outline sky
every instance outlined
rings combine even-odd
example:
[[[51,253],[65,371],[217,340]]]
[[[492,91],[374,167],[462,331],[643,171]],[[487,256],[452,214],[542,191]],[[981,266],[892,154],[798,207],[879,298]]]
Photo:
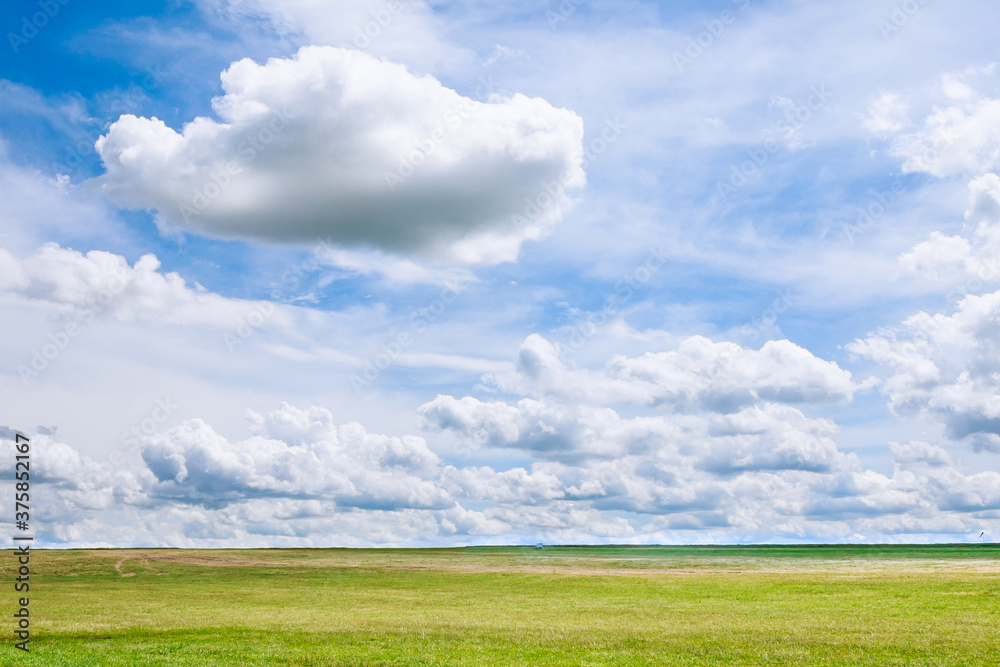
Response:
[[[1000,531],[1000,68],[995,32],[1000,6],[984,0],[686,1],[181,0],[144,1],[16,0],[0,7],[0,451],[4,494],[12,493],[16,434],[31,440],[31,530],[38,546],[308,547],[512,544],[899,543],[994,541]]]

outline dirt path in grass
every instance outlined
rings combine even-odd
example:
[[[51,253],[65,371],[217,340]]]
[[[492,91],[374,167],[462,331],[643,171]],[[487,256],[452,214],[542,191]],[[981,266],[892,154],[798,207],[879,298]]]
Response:
[[[130,577],[135,576],[136,573],[132,572],[126,573],[122,572],[121,566],[125,561],[130,559],[130,556],[126,556],[115,563],[114,568],[122,577]]]

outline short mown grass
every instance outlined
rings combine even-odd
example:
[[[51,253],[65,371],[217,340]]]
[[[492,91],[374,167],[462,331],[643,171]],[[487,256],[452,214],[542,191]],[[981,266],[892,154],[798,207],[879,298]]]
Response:
[[[88,666],[95,665],[821,665],[976,666],[1000,664],[1000,548],[993,545],[949,545],[921,547],[577,547],[398,550],[109,550],[37,551],[32,554],[31,653],[13,649],[13,585],[2,598],[8,626],[0,653],[1,664]],[[8,552],[4,568],[10,582],[15,558]]]

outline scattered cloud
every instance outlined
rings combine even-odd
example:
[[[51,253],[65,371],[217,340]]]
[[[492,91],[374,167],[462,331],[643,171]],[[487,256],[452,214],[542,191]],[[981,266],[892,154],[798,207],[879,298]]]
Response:
[[[941,81],[941,89],[948,106],[937,107],[924,119],[922,127],[914,132],[897,135],[892,143],[891,154],[902,160],[903,173],[926,173],[939,178],[961,175],[978,174],[1000,168],[1000,100],[979,93],[955,75],[944,75]],[[897,131],[903,127],[903,123],[886,120],[885,113],[892,112],[892,102],[886,102],[884,97],[880,100],[884,108],[880,109],[878,101],[872,112],[876,115],[868,125],[871,130],[873,124],[885,134],[892,129],[887,126],[892,124]]]
[[[160,273],[161,264],[153,254],[144,255],[131,267],[123,256],[96,249],[85,254],[49,242],[28,257],[20,258],[0,247],[0,296],[51,306],[53,316],[76,322],[80,325],[89,324],[99,317],[114,317],[121,321],[143,320],[172,325],[202,325],[222,330],[231,328],[255,305],[265,305],[268,309],[275,308],[271,303],[226,298],[197,286],[188,286],[178,273]],[[283,307],[277,307],[281,312],[272,311],[273,323],[286,325],[291,321]]]
[[[965,296],[957,305],[956,311],[951,314],[920,312],[906,319],[900,327],[880,331],[850,344],[847,348],[853,353],[885,365],[890,371],[883,384],[892,411],[901,416],[924,415],[943,423],[949,437],[956,440],[968,438],[974,447],[1000,452],[1000,317],[1000,291],[986,294]]]
[[[730,411],[764,400],[791,403],[812,403],[849,402],[855,390],[850,373],[831,362],[822,360],[788,340],[768,341],[758,350],[749,349],[728,341],[714,342],[703,336],[691,336],[681,341],[675,351],[649,352],[639,357],[614,356],[600,372],[570,370],[560,358],[559,348],[537,333],[524,340],[518,353],[517,372],[491,378],[504,391],[558,396],[567,401],[612,403],[627,402],[679,411],[687,410]]]
[[[884,137],[894,135],[908,125],[907,113],[908,105],[896,94],[884,92],[873,102],[863,123],[864,128],[877,136]]]
[[[178,498],[211,506],[251,498],[275,497],[331,500],[339,507],[390,510],[407,508],[440,509],[454,505],[452,498],[428,479],[439,466],[440,460],[419,437],[393,438],[369,434],[357,423],[335,426],[330,412],[317,407],[303,412],[284,403],[279,410],[264,416],[249,412],[254,436],[241,442],[229,442],[201,420],[192,420],[146,442],[141,451],[143,461],[157,479],[148,492],[155,497]]]

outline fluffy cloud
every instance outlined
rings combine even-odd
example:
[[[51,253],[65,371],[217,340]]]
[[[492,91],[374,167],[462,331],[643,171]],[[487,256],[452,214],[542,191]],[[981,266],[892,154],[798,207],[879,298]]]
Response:
[[[109,466],[82,455],[73,447],[61,441],[56,434],[41,431],[30,434],[32,501],[35,517],[44,517],[43,525],[69,524],[85,520],[94,514],[112,511],[117,504],[143,504],[142,483],[142,472]],[[7,479],[14,478],[15,444],[14,433],[5,427],[0,427],[0,439],[5,461],[0,465]]]
[[[582,120],[574,113],[522,95],[481,102],[464,97],[428,76],[416,77],[400,65],[376,59],[364,53],[335,47],[304,47],[291,59],[272,59],[262,65],[244,59],[221,74],[225,94],[212,101],[220,120],[198,117],[179,133],[157,119],[123,115],[96,144],[107,172],[95,181],[101,192],[121,207],[154,209],[180,227],[220,237],[255,238],[279,242],[302,242],[324,237],[335,244],[433,256],[470,264],[514,260],[524,239],[537,238],[570,204],[566,190],[583,185]]]
[[[130,235],[121,222],[115,218],[112,205],[82,188],[72,187],[66,174],[52,179],[38,172],[17,167],[8,162],[8,147],[0,136],[0,191],[4,192],[3,206],[0,210],[0,243],[6,249],[21,253],[30,252],[54,238],[60,239],[65,244],[90,244],[95,239],[127,239]],[[9,99],[9,89],[1,89],[0,94]]]
[[[657,453],[572,463],[550,461],[499,471],[487,466],[444,465],[420,438],[375,436],[356,424],[336,426],[324,408],[301,410],[284,405],[266,417],[250,414],[253,436],[241,442],[229,442],[203,422],[193,421],[144,443],[141,457],[116,466],[95,462],[53,436],[32,433],[35,510],[47,519],[38,527],[39,540],[58,545],[286,546],[499,543],[525,539],[567,542],[631,541],[652,543],[748,539],[854,539],[866,533],[874,540],[963,534],[999,528],[1000,473],[959,473],[944,450],[925,442],[890,443],[896,462],[891,476],[862,468],[848,456],[830,470],[743,470],[729,474],[693,467],[680,455]],[[2,429],[6,466],[0,472],[10,474],[13,446]]]
[[[265,417],[250,413],[256,435],[241,442],[229,442],[201,420],[193,420],[148,440],[141,449],[142,459],[158,481],[150,488],[151,495],[213,505],[251,498],[272,497],[333,500],[337,506],[389,510],[406,508],[441,509],[453,506],[454,500],[427,477],[434,477],[441,461],[419,437],[392,438],[368,433],[358,423],[336,427],[329,412],[318,407],[304,412],[287,405]]]
[[[849,402],[855,390],[850,373],[833,363],[819,359],[806,350],[786,340],[768,341],[757,351],[729,342],[714,342],[702,336],[693,336],[681,341],[676,350],[664,352],[650,352],[638,357],[615,356],[598,372],[568,369],[560,358],[557,347],[536,333],[526,339],[519,350],[517,371],[511,374],[491,376],[490,380],[505,391],[558,396],[571,401],[605,404],[625,402],[660,407],[676,411],[699,410],[722,412],[737,410],[761,400],[791,403]]]
[[[941,282],[950,282],[953,286],[950,296],[956,299],[967,293],[981,291],[984,285],[1000,281],[1000,178],[994,173],[986,173],[971,180],[968,185],[969,195],[969,204],[965,214],[966,225],[973,228],[967,236],[943,234],[939,232],[932,232],[928,238],[900,257],[900,263],[903,268],[926,279]]]
[[[969,240],[959,235],[949,236],[936,231],[930,234],[928,239],[914,246],[912,250],[900,256],[900,265],[908,271],[933,280],[943,280],[949,278],[961,277],[972,269],[973,250]]]
[[[190,419],[165,432],[141,437],[132,455],[111,466],[90,460],[52,437],[40,434],[38,487],[52,521],[42,538],[56,544],[159,544],[211,546],[264,545],[503,543],[513,540],[678,542],[747,539],[857,539],[856,535],[891,536],[949,535],[994,526],[1000,501],[1000,474],[962,474],[944,449],[922,442],[889,445],[896,463],[892,476],[863,468],[857,457],[838,450],[834,422],[805,414],[809,404],[849,400],[855,388],[848,373],[784,341],[754,351],[697,337],[682,341],[675,350],[615,359],[597,372],[566,368],[556,347],[538,335],[522,344],[517,371],[491,378],[535,393],[510,401],[441,395],[418,409],[418,422],[428,433],[447,432],[481,454],[498,448],[519,450],[531,462],[507,467],[446,461],[422,437],[374,435],[357,423],[337,425],[330,411],[320,407],[301,409],[285,404],[264,416],[248,410],[249,438],[230,440],[202,419]],[[777,369],[792,358],[805,368],[799,391],[789,392]],[[742,382],[754,392],[748,400],[720,401],[713,387],[726,387]],[[128,523],[128,536],[114,533],[116,522]],[[678,385],[691,385],[693,392],[667,391]],[[941,338],[955,341],[963,326]]]
[[[947,435],[954,439],[970,438],[976,446],[1000,452],[1000,291],[988,294],[967,296],[958,303],[957,310],[952,315],[919,313],[905,320],[899,328],[882,331],[847,346],[851,352],[886,365],[892,371],[883,384],[891,408],[899,415],[925,414],[939,420],[946,426]]]
[[[178,273],[160,273],[160,261],[152,254],[144,255],[131,267],[123,256],[96,249],[85,254],[51,243],[45,245],[29,257],[20,258],[0,247],[0,299],[12,299],[48,305],[55,315],[65,317],[80,324],[88,324],[98,317],[112,316],[124,321],[139,319],[151,320],[159,324],[198,324],[220,329],[230,329],[254,307],[262,307],[273,324],[286,324],[291,320],[282,308],[269,303],[226,298],[197,286],[189,286]]]
[[[991,171],[975,177],[968,183],[969,203],[964,217],[971,233],[950,236],[937,231],[899,258],[901,266],[909,271],[951,286],[948,297],[958,303],[954,314],[920,312],[906,319],[900,327],[881,330],[848,346],[851,352],[885,365],[891,370],[883,385],[891,409],[898,415],[923,415],[941,421],[949,438],[968,441],[976,448],[1000,450],[1000,292],[981,293],[1000,279],[1000,177]],[[903,171],[923,171],[939,177],[995,169],[1000,165],[1000,101],[981,96],[960,77],[944,76],[941,88],[953,105],[930,114],[922,131],[897,139],[897,153],[904,158]]]
[[[884,92],[870,106],[868,115],[863,122],[864,128],[878,136],[890,136],[902,130],[907,124],[907,112],[908,108],[905,102],[896,94]]]
[[[843,459],[831,437],[838,431],[830,421],[808,418],[795,408],[769,403],[726,414],[708,414],[622,418],[615,410],[607,407],[572,407],[523,398],[513,405],[502,401],[486,402],[470,397],[439,396],[419,409],[422,427],[432,431],[449,430],[470,444],[523,449],[545,459],[574,462],[592,459],[608,460],[629,456],[647,456],[725,475],[747,470],[829,470]]]
[[[938,107],[924,119],[923,125],[915,132],[897,135],[892,144],[891,153],[901,159],[904,172],[922,172],[941,178],[964,174],[978,174],[1000,168],[1000,100],[981,95],[955,75],[947,75],[942,78],[941,88],[948,106]],[[884,136],[904,127],[900,118],[901,108],[897,100],[884,96],[873,105],[866,127]]]
[[[847,462],[832,440],[838,429],[832,422],[808,417],[791,404],[850,400],[855,388],[849,373],[786,341],[771,341],[758,350],[749,350],[731,343],[715,343],[701,336],[683,340],[676,351],[650,353],[634,358],[616,356],[600,372],[570,369],[559,359],[558,349],[539,335],[528,336],[519,351],[517,372],[490,378],[500,390],[531,392],[539,398],[523,397],[514,402],[442,395],[418,408],[423,429],[452,432],[469,445],[521,449],[547,460],[575,462],[636,456],[727,476],[748,470],[798,470],[829,471]],[[650,407],[666,413],[623,417],[614,406],[632,405]]]
[[[891,477],[862,467],[856,455],[842,453],[834,442],[839,428],[829,420],[808,416],[795,405],[850,400],[856,388],[847,372],[785,341],[774,341],[757,351],[695,337],[682,341],[674,351],[615,358],[599,372],[569,369],[560,361],[557,348],[540,336],[531,336],[521,346],[516,373],[490,378],[502,392],[519,388],[535,395],[510,401],[440,395],[418,409],[423,429],[449,432],[472,447],[516,448],[533,457],[532,465],[497,471],[488,466],[467,467],[445,466],[441,482],[456,498],[552,509],[568,502],[604,511],[626,511],[650,517],[634,525],[632,539],[676,539],[677,531],[698,531],[703,538],[768,533],[804,539],[812,535],[917,534],[970,530],[989,518],[1000,478],[991,474],[963,476],[943,449],[923,442],[890,446],[898,467]],[[740,400],[719,400],[732,387],[744,387]],[[782,368],[802,368],[796,377],[782,376]],[[958,497],[969,483],[977,488],[973,496]],[[639,406],[655,412],[625,417]]]
[[[908,134],[899,132],[909,123],[905,117],[906,105],[894,94],[884,93],[871,107],[865,127],[883,138],[893,137],[890,153],[901,159],[903,172],[922,172],[941,178],[959,175],[975,175],[968,184],[969,202],[965,217],[969,232],[962,235],[948,235],[935,230],[927,239],[899,257],[901,266],[909,272],[937,282],[950,282],[955,286],[950,295],[956,299],[967,293],[981,291],[984,283],[1000,280],[1000,178],[995,172],[1000,166],[1000,101],[981,94],[969,83],[982,79],[995,80],[995,65],[980,69],[945,75],[940,79],[939,92],[947,102],[947,106],[937,107],[926,117],[921,128]]]

